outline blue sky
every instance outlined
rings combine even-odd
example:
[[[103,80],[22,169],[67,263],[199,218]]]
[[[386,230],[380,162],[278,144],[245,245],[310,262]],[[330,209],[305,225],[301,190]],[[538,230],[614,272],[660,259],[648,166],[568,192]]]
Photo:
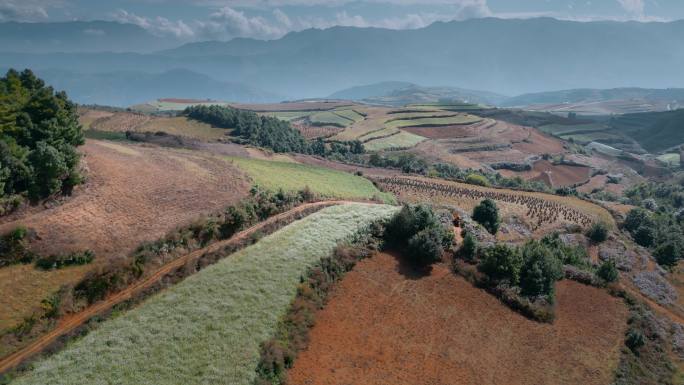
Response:
[[[580,21],[611,20],[666,21],[684,19],[684,0],[368,0],[364,1],[332,0],[148,0],[0,0],[0,21],[31,21],[110,20],[137,24],[158,35],[172,36],[182,40],[228,39],[239,36],[266,39],[278,38],[288,32],[311,28],[324,28],[338,25],[402,29],[423,27],[437,21],[460,20],[478,17],[522,18],[545,16]]]

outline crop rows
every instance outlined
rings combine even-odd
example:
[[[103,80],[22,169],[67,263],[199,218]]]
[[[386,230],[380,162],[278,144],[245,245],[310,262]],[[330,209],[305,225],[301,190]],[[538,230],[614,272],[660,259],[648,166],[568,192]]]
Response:
[[[375,180],[388,191],[398,195],[407,190],[415,192],[426,197],[441,196],[458,199],[480,200],[489,198],[495,201],[522,206],[527,210],[525,216],[533,220],[533,230],[537,230],[543,226],[552,224],[558,221],[563,221],[577,224],[584,227],[591,225],[594,221],[593,217],[573,207],[532,195],[512,192],[504,190],[471,188],[464,186],[438,183],[424,180],[400,177],[385,177]]]

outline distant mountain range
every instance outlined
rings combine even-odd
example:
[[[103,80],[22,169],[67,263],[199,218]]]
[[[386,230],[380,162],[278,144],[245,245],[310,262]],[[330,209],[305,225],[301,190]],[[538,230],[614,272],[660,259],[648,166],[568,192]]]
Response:
[[[137,27],[128,25],[67,23],[26,25],[18,24],[30,32],[20,32],[16,23],[0,24],[0,67],[32,68],[42,72],[49,70],[66,70],[76,75],[127,72],[159,74],[178,69],[183,69],[215,79],[219,82],[237,83],[278,94],[289,99],[320,97],[354,85],[393,81],[417,84],[457,85],[464,90],[488,90],[497,94],[510,95],[583,87],[604,89],[634,85],[651,88],[684,87],[684,21],[663,23],[615,22],[579,22],[542,18],[520,20],[486,18],[433,24],[425,28],[412,30],[394,30],[371,28],[335,27],[323,30],[313,29],[291,33],[278,40],[268,41],[237,39],[227,42],[201,42],[170,48],[166,40],[155,37]],[[130,29],[129,34],[111,32],[115,38],[107,42],[110,33],[105,27]],[[52,28],[59,44],[48,42]],[[92,53],[99,48],[106,51],[130,51],[139,53],[124,52]],[[47,30],[37,37],[35,30]]]
[[[485,91],[469,90],[453,87],[426,87],[406,82],[382,82],[369,85],[353,87],[333,93],[329,97],[335,99],[346,99],[360,101],[372,104],[376,104],[393,105],[397,106],[418,103],[433,103],[447,100],[451,101],[455,100],[472,103],[491,105],[497,105],[508,98],[505,96]]]

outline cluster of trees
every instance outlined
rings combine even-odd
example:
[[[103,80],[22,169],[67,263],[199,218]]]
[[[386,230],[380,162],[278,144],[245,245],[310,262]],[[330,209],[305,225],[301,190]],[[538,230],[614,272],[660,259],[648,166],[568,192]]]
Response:
[[[585,249],[578,246],[574,247],[566,244],[561,240],[558,233],[546,236],[540,240],[531,240],[519,247],[500,243],[489,247],[478,248],[477,243],[471,235],[466,234],[460,251],[461,257],[472,261],[478,258],[478,270],[486,275],[491,282],[495,284],[503,283],[509,286],[518,286],[523,296],[532,297],[543,296],[551,300],[553,299],[555,282],[563,278],[564,274],[563,265],[570,265],[589,271],[593,270]],[[605,261],[594,273],[605,282],[615,282],[618,278],[618,271],[613,261]]]
[[[273,117],[260,116],[254,112],[234,108],[226,106],[212,105],[199,105],[188,107],[183,113],[190,118],[221,128],[232,130],[231,135],[241,139],[250,144],[271,149],[276,152],[287,152],[308,153],[308,143],[298,130],[292,128],[289,123]]]
[[[70,193],[71,189],[82,180],[77,169],[80,156],[75,148],[85,142],[77,117],[76,105],[70,101],[64,92],[56,92],[33,74],[29,69],[20,73],[14,70],[9,70],[4,78],[0,78],[0,199],[6,200],[13,196],[28,196],[33,201],[63,193]]]
[[[405,205],[396,215],[392,217],[386,226],[384,238],[388,244],[408,251],[407,255],[416,266],[427,266],[440,260],[444,251],[453,245],[453,232],[448,229],[441,223],[431,207],[424,205]]]

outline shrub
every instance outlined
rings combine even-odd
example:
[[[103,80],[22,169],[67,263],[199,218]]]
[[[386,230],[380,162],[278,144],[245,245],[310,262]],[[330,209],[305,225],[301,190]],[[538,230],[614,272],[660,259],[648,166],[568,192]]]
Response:
[[[634,241],[638,244],[644,247],[651,247],[655,243],[656,237],[656,231],[654,226],[649,224],[645,224],[638,227],[632,234]]]
[[[630,329],[627,334],[626,338],[625,343],[630,350],[634,353],[638,355],[639,353],[639,349],[644,346],[646,341],[644,336],[642,332],[638,330],[634,329]]]
[[[385,234],[385,238],[387,242],[395,246],[408,248],[409,256],[416,264],[429,264],[438,260],[442,255],[444,248],[449,247],[453,241],[453,234],[445,229],[440,223],[438,218],[429,206],[423,205],[410,206],[406,204],[396,215],[392,217],[386,226]]]
[[[617,281],[619,277],[619,273],[617,269],[614,261],[609,260],[602,263],[597,271],[597,276],[602,279],[606,282],[611,283]]]
[[[92,262],[95,256],[93,252],[89,250],[84,252],[61,255],[52,255],[47,257],[39,258],[36,262],[36,267],[44,270],[57,269],[69,266],[80,265],[84,265]]]
[[[595,222],[590,228],[587,233],[587,235],[593,242],[598,243],[604,242],[607,239],[609,230],[606,224],[602,222]]]
[[[494,201],[490,199],[484,199],[479,205],[474,208],[472,218],[479,223],[492,234],[496,234],[500,225],[500,221],[498,209]]]
[[[442,240],[444,237],[442,229],[438,227],[430,227],[419,232],[409,239],[408,244],[408,253],[414,263],[421,266],[425,266],[439,261],[444,251]]]
[[[555,282],[563,277],[563,271],[561,261],[542,243],[531,241],[524,245],[522,249],[522,254],[524,262],[520,274],[520,284],[523,295],[532,296],[547,295],[551,297],[553,296]]]
[[[640,227],[643,225],[652,225],[653,223],[649,213],[645,210],[640,208],[636,208],[629,211],[626,217],[624,224],[625,229],[632,233],[636,231]]]
[[[6,266],[18,263],[31,263],[36,256],[27,249],[28,243],[29,231],[24,227],[21,226],[0,237],[0,267]]]
[[[494,246],[484,249],[482,259],[477,269],[486,274],[492,279],[497,281],[504,280],[515,286],[518,283],[523,262],[521,253],[517,248],[511,247],[504,244],[498,244]]]
[[[467,232],[463,238],[463,243],[459,251],[459,253],[464,260],[472,261],[475,259],[477,252],[477,241],[473,235]]]
[[[465,180],[466,183],[486,187],[490,185],[490,184],[486,177],[481,175],[472,173],[472,174],[467,175],[466,179]]]
[[[660,245],[654,250],[653,255],[656,260],[658,264],[668,267],[672,267],[677,264],[678,260],[682,258],[682,254],[684,251],[681,240],[677,239],[669,239],[664,243]]]

